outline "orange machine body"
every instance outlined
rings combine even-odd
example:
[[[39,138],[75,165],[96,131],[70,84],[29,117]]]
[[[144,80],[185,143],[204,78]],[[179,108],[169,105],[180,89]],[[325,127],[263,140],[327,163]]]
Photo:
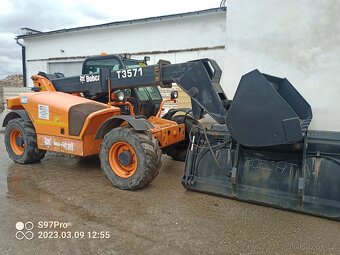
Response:
[[[37,141],[39,149],[64,153],[81,156],[88,156],[98,154],[100,150],[100,146],[102,139],[95,139],[98,130],[105,121],[114,116],[121,114],[121,109],[113,104],[109,105],[101,103],[78,96],[46,89],[44,89],[40,92],[28,93],[22,93],[16,97],[8,98],[7,103],[8,109],[14,110],[25,109],[35,128],[37,135]],[[163,119],[158,116],[152,116],[148,120],[154,127],[149,129],[158,141],[161,148],[169,146],[185,139],[185,125],[169,120]],[[121,125],[126,125],[126,122]]]
[[[87,156],[99,153],[101,141],[95,139],[96,132],[104,121],[113,116],[120,114],[120,108],[114,107],[108,107],[107,105],[83,98],[65,93],[60,92],[44,91],[45,92],[23,93],[17,97],[9,98],[7,102],[9,109],[25,109],[29,116],[35,128],[37,135],[38,148],[40,149],[65,153],[82,156]]]

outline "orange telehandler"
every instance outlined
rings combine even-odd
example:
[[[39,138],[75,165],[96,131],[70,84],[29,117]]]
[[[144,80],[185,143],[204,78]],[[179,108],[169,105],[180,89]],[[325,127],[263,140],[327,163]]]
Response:
[[[47,151],[55,151],[84,157],[99,154],[102,168],[114,185],[122,189],[137,189],[146,186],[158,175],[161,164],[161,152],[170,154],[174,159],[184,161],[188,143],[188,133],[195,120],[188,115],[174,116],[179,110],[171,110],[161,119],[161,113],[164,103],[168,101],[176,102],[178,95],[177,91],[171,92],[171,99],[163,100],[157,86],[171,86],[171,81],[164,85],[159,83],[162,75],[162,67],[170,63],[164,62],[154,66],[146,66],[146,60],[141,61],[124,58],[114,55],[108,55],[88,58],[84,61],[82,75],[73,77],[64,77],[62,73],[48,74],[41,72],[37,75],[32,76],[34,84],[33,93],[23,93],[16,97],[9,98],[7,102],[8,109],[12,110],[6,117],[3,124],[6,128],[5,135],[5,144],[9,155],[15,162],[25,164],[40,161]],[[178,69],[170,72],[177,75]],[[131,84],[123,84],[129,80]]]

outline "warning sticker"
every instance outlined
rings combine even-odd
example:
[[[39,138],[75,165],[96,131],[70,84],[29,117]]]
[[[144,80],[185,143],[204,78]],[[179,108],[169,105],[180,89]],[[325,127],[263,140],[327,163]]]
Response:
[[[38,118],[42,119],[49,120],[49,106],[47,105],[40,105],[39,103],[38,108]]]

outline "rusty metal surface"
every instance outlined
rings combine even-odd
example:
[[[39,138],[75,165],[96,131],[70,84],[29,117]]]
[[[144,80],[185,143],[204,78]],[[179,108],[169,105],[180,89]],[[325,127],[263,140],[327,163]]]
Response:
[[[207,135],[218,163],[217,164],[207,144],[206,139],[202,131],[197,131],[192,133],[195,138],[193,149],[188,155],[185,174],[181,182],[187,189],[219,195],[249,202],[263,204],[284,209],[326,217],[336,220],[340,220],[340,191],[337,187],[340,182],[340,133],[333,133],[318,131],[310,131],[303,143],[299,143],[290,145],[258,148],[237,147],[227,131],[222,132],[208,131]],[[232,181],[235,176],[235,182]]]

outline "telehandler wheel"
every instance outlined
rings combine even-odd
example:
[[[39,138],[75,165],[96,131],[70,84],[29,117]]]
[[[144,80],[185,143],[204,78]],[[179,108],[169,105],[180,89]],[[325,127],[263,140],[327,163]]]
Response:
[[[45,157],[46,151],[38,149],[37,144],[36,133],[33,125],[30,121],[26,121],[21,118],[15,118],[17,119],[10,120],[7,125],[5,131],[5,143],[6,149],[11,159],[16,162],[21,164],[34,163],[39,161]]]
[[[159,147],[159,143],[158,140],[153,137],[151,132],[147,132],[143,134],[141,133],[140,132],[140,136],[142,136],[147,140],[152,140],[154,144],[155,152],[157,156],[156,167],[157,171],[154,172],[154,177],[155,179],[158,175],[160,171],[162,164],[162,151]]]
[[[178,123],[179,124],[185,124],[185,138],[184,140],[180,142],[170,146],[165,149],[165,153],[172,158],[177,161],[185,161],[188,147],[190,141],[189,137],[190,131],[192,127],[198,124],[198,121],[191,117],[187,115],[188,116],[182,115],[178,115],[173,117],[170,119]]]
[[[138,132],[133,129],[125,127],[119,127],[112,130],[106,134],[101,145],[101,149],[99,155],[102,168],[113,185],[125,190],[134,190],[142,188],[146,186],[153,181],[158,174],[161,166],[160,156],[161,152],[157,140],[152,135],[147,132]]]

